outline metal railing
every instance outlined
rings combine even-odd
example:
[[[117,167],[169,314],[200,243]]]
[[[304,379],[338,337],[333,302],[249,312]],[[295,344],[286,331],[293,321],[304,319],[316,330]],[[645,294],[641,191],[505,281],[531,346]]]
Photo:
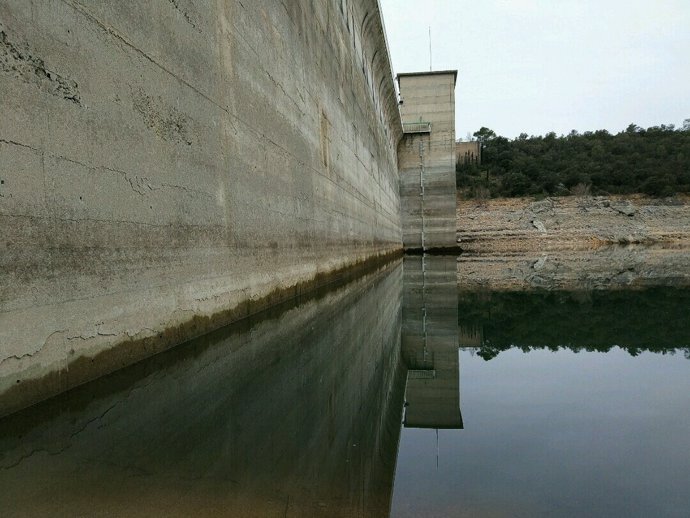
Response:
[[[436,370],[420,370],[408,370],[408,379],[436,379]]]
[[[421,122],[403,122],[403,133],[431,133],[431,122],[425,122],[419,121]]]

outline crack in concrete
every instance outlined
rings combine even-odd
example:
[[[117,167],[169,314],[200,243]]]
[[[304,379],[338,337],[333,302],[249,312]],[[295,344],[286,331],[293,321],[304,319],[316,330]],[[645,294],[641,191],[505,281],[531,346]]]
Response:
[[[231,115],[229,111],[206,94],[190,83],[159,63],[150,56],[130,42],[113,28],[102,22],[92,14],[88,10],[84,5],[75,0],[60,0],[75,10],[94,23],[105,32],[113,37],[148,61],[186,86],[203,98],[221,110]]]
[[[194,189],[184,186],[166,183],[159,184],[158,187],[152,184],[150,179],[146,177],[142,177],[135,174],[102,165],[92,165],[70,158],[64,156],[47,153],[48,157],[56,160],[60,160],[78,165],[91,170],[101,170],[119,174],[125,178],[134,192],[141,195],[147,194],[160,188],[166,188],[182,190],[188,192],[198,194],[210,199],[214,197],[212,194],[198,189]],[[11,140],[0,138],[0,143],[20,147],[31,150],[45,157],[46,153],[30,145]],[[79,221],[79,220],[67,218],[57,218],[66,221]],[[9,214],[9,216],[20,217],[26,215],[17,215]],[[84,219],[87,221],[102,221],[93,219]]]
[[[81,100],[77,82],[48,69],[43,59],[36,57],[29,49],[22,50],[15,44],[10,41],[4,31],[0,31],[0,71],[13,76],[28,84],[32,84],[54,96],[60,97],[81,106]]]
[[[197,189],[193,189],[185,186],[163,183],[159,186],[174,189],[181,190],[183,191],[200,195],[210,199],[215,199],[215,196],[207,192]]]
[[[71,447],[71,440],[77,435],[83,432],[88,426],[97,421],[101,420],[120,403],[120,400],[111,406],[100,415],[88,421],[79,429],[71,433],[69,437],[66,440],[68,444],[53,453],[46,448],[37,448],[22,456],[15,462],[9,465],[0,466],[2,470],[7,470],[14,468],[27,459],[40,452],[44,452],[51,456],[59,455]]]
[[[287,92],[281,82],[277,81],[268,70],[264,69],[265,73],[269,78],[283,93],[297,108],[301,115],[308,115],[301,108],[297,101]],[[301,99],[304,104],[305,100],[298,88],[297,92]]]
[[[188,11],[180,7],[180,0],[167,0],[175,10],[179,12],[187,23],[199,33],[201,34],[202,30],[198,27],[196,23],[191,16]]]
[[[297,163],[333,183],[336,183],[333,179],[319,170],[306,163],[283,146],[266,135],[238,116],[190,83],[159,63],[147,54],[135,46],[111,27],[107,26],[93,15],[81,4],[75,0],[60,0],[77,11],[97,25],[104,31],[112,36],[154,65],[193,91],[198,95],[225,113],[232,119],[239,121],[251,132],[282,151],[287,155],[293,157]],[[348,193],[357,198],[370,209],[374,208],[367,200],[363,200],[354,193],[344,189]]]
[[[154,189],[147,178],[143,177],[135,176],[131,176],[127,175],[127,180],[132,190],[139,195],[144,196]]]
[[[0,365],[9,360],[20,360],[27,357],[31,357],[35,354],[40,351],[40,349],[31,353],[27,353],[20,355],[14,354],[6,357],[0,360]]]
[[[25,358],[34,356],[41,352],[46,346],[50,340],[54,335],[59,334],[66,333],[69,329],[63,329],[54,331],[48,335],[41,346],[31,352],[20,355],[11,355],[4,358],[0,359],[0,366],[7,362],[18,362]]]
[[[37,153],[42,154],[42,151],[29,145],[21,143],[16,141],[3,139],[4,138],[0,138],[0,143],[6,144],[8,145],[12,145],[29,149]]]
[[[68,341],[78,340],[85,341],[93,339],[100,336],[104,337],[119,336],[119,333],[105,332],[100,331],[96,331],[92,334],[84,334],[69,336],[67,338]]]
[[[223,106],[208,95],[155,60],[150,56],[135,46],[113,28],[102,22],[87,10],[87,8],[76,0],[61,0],[62,2],[71,7],[101,28],[102,30],[110,35],[154,65],[193,91],[198,95],[225,113],[232,119],[239,121],[250,131],[281,150],[289,156],[294,157],[297,163],[309,169],[319,175],[334,183],[333,179],[314,168],[297,157],[287,149],[230,111],[228,107]],[[368,200],[361,200],[368,208],[373,209]],[[353,192],[348,193],[358,198]]]

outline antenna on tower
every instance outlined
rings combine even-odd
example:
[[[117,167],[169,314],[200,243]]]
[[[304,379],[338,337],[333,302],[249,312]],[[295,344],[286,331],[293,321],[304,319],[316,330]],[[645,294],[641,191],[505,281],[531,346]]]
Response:
[[[431,28],[429,25],[429,43],[430,63],[430,72],[433,70],[432,65],[432,47],[431,32]]]
[[[438,471],[439,465],[439,446],[438,427],[436,430],[436,447],[437,445],[436,452],[436,467]]]

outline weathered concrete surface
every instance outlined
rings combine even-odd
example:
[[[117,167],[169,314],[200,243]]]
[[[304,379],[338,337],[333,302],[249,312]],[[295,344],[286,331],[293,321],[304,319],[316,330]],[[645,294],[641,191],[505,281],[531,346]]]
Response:
[[[440,72],[398,74],[402,104],[400,109],[403,123],[427,122],[432,125],[429,133],[406,133],[398,146],[403,237],[405,249],[426,249],[451,247],[455,245],[455,195],[456,191],[455,174],[456,153],[455,148],[455,87],[457,71],[444,71]]]
[[[115,2],[99,0],[3,0],[0,4],[0,318],[0,415],[146,356],[295,293],[310,282],[327,279],[331,272],[401,248],[396,146],[401,134],[399,112],[377,0],[338,1],[134,0]]]

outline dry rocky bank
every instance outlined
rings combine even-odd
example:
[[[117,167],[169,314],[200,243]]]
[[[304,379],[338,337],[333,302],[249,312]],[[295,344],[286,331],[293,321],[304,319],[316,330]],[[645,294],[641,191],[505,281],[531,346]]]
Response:
[[[457,208],[458,231],[456,240],[463,252],[478,253],[515,252],[562,250],[590,250],[609,245],[626,244],[661,245],[667,247],[690,247],[690,197],[685,196],[663,199],[658,199],[635,195],[631,196],[547,198],[539,201],[528,198],[498,199],[483,201],[458,199]]]
[[[537,201],[530,199],[499,199],[481,202],[474,200],[457,200],[458,244],[463,251],[458,261],[458,280],[460,289],[489,288],[495,290],[530,289],[608,289],[653,286],[690,286],[690,198],[686,197],[661,200],[639,196],[583,197],[553,198]]]

